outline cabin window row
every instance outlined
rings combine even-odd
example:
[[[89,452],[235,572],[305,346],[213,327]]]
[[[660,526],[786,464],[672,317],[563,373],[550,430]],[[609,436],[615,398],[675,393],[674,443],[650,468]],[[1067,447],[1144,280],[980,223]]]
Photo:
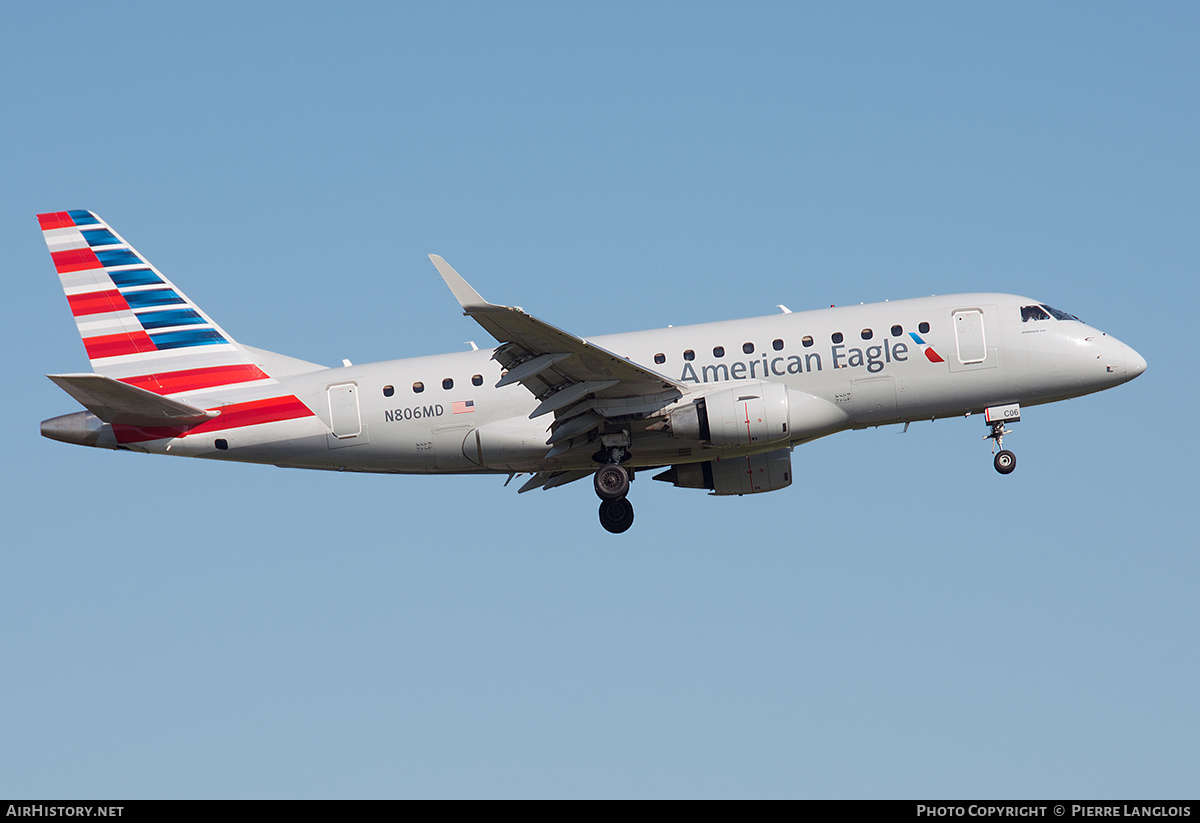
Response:
[[[445,390],[451,390],[455,387],[453,378],[443,378],[441,387]],[[412,389],[413,393],[421,393],[425,391],[425,385],[422,381],[417,381],[412,384]],[[476,374],[471,377],[471,385],[478,387],[483,385],[483,376],[480,374]],[[392,385],[385,385],[382,390],[384,397],[392,397],[395,393],[395,387]]]
[[[830,337],[832,344],[840,344],[844,342],[844,336],[842,332],[833,332]],[[904,333],[903,327],[898,324],[890,328],[891,337],[901,337]],[[713,358],[723,358],[726,352],[724,346],[715,346],[712,351]],[[747,342],[742,345],[742,352],[748,355],[755,353],[755,343]],[[860,331],[861,340],[871,340],[875,332],[869,328],[865,328]],[[811,335],[806,335],[801,340],[802,346],[806,348],[811,347],[816,343]],[[661,365],[665,363],[667,359],[665,353],[655,353],[653,359],[655,364]],[[785,346],[783,339],[774,339],[771,344],[774,351],[781,351]],[[685,361],[693,361],[696,355],[694,350],[690,349],[684,351],[682,356]],[[927,322],[922,322],[918,324],[918,333],[927,334],[931,325]]]

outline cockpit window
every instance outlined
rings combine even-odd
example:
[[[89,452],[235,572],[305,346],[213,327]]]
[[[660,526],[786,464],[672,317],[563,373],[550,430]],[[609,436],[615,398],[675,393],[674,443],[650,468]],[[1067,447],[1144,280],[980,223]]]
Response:
[[[1050,317],[1039,305],[1021,306],[1022,322],[1025,322],[1050,319]]]
[[[1051,314],[1055,318],[1059,320],[1065,320],[1080,321],[1077,317],[1068,313],[1055,309],[1045,304],[1040,304],[1042,308]]]

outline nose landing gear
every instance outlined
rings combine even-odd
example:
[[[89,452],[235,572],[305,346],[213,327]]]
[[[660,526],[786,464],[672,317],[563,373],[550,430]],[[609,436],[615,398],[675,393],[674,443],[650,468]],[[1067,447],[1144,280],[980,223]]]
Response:
[[[997,472],[1006,475],[1014,471],[1016,464],[1016,455],[1011,451],[1003,448],[1002,440],[1004,435],[1013,433],[1004,427],[1006,421],[1018,422],[1020,418],[1019,405],[1013,404],[1008,406],[996,407],[990,407],[985,410],[985,418],[990,428],[990,433],[983,437],[993,440],[992,450],[994,455],[994,466]]]
[[[1005,474],[1009,474],[1016,468],[1016,459],[1015,455],[1012,451],[1003,449],[994,455],[994,466],[998,473]]]

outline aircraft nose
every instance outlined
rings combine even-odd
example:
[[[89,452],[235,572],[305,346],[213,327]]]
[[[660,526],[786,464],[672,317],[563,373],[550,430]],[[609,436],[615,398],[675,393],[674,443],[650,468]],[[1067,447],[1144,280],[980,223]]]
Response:
[[[1125,346],[1125,356],[1126,376],[1129,381],[1142,374],[1147,369],[1147,362],[1142,356],[1130,347]]]

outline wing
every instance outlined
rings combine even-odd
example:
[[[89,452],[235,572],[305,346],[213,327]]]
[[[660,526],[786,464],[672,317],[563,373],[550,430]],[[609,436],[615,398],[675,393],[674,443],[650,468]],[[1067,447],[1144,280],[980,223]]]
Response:
[[[429,257],[466,313],[501,343],[492,356],[506,370],[496,387],[521,382],[540,402],[529,417],[533,418],[554,412],[555,420],[547,444],[553,447],[546,455],[549,459],[570,449],[572,441],[582,439],[604,424],[650,418],[688,392],[687,386],[525,313],[521,308],[489,304],[440,256]]]

